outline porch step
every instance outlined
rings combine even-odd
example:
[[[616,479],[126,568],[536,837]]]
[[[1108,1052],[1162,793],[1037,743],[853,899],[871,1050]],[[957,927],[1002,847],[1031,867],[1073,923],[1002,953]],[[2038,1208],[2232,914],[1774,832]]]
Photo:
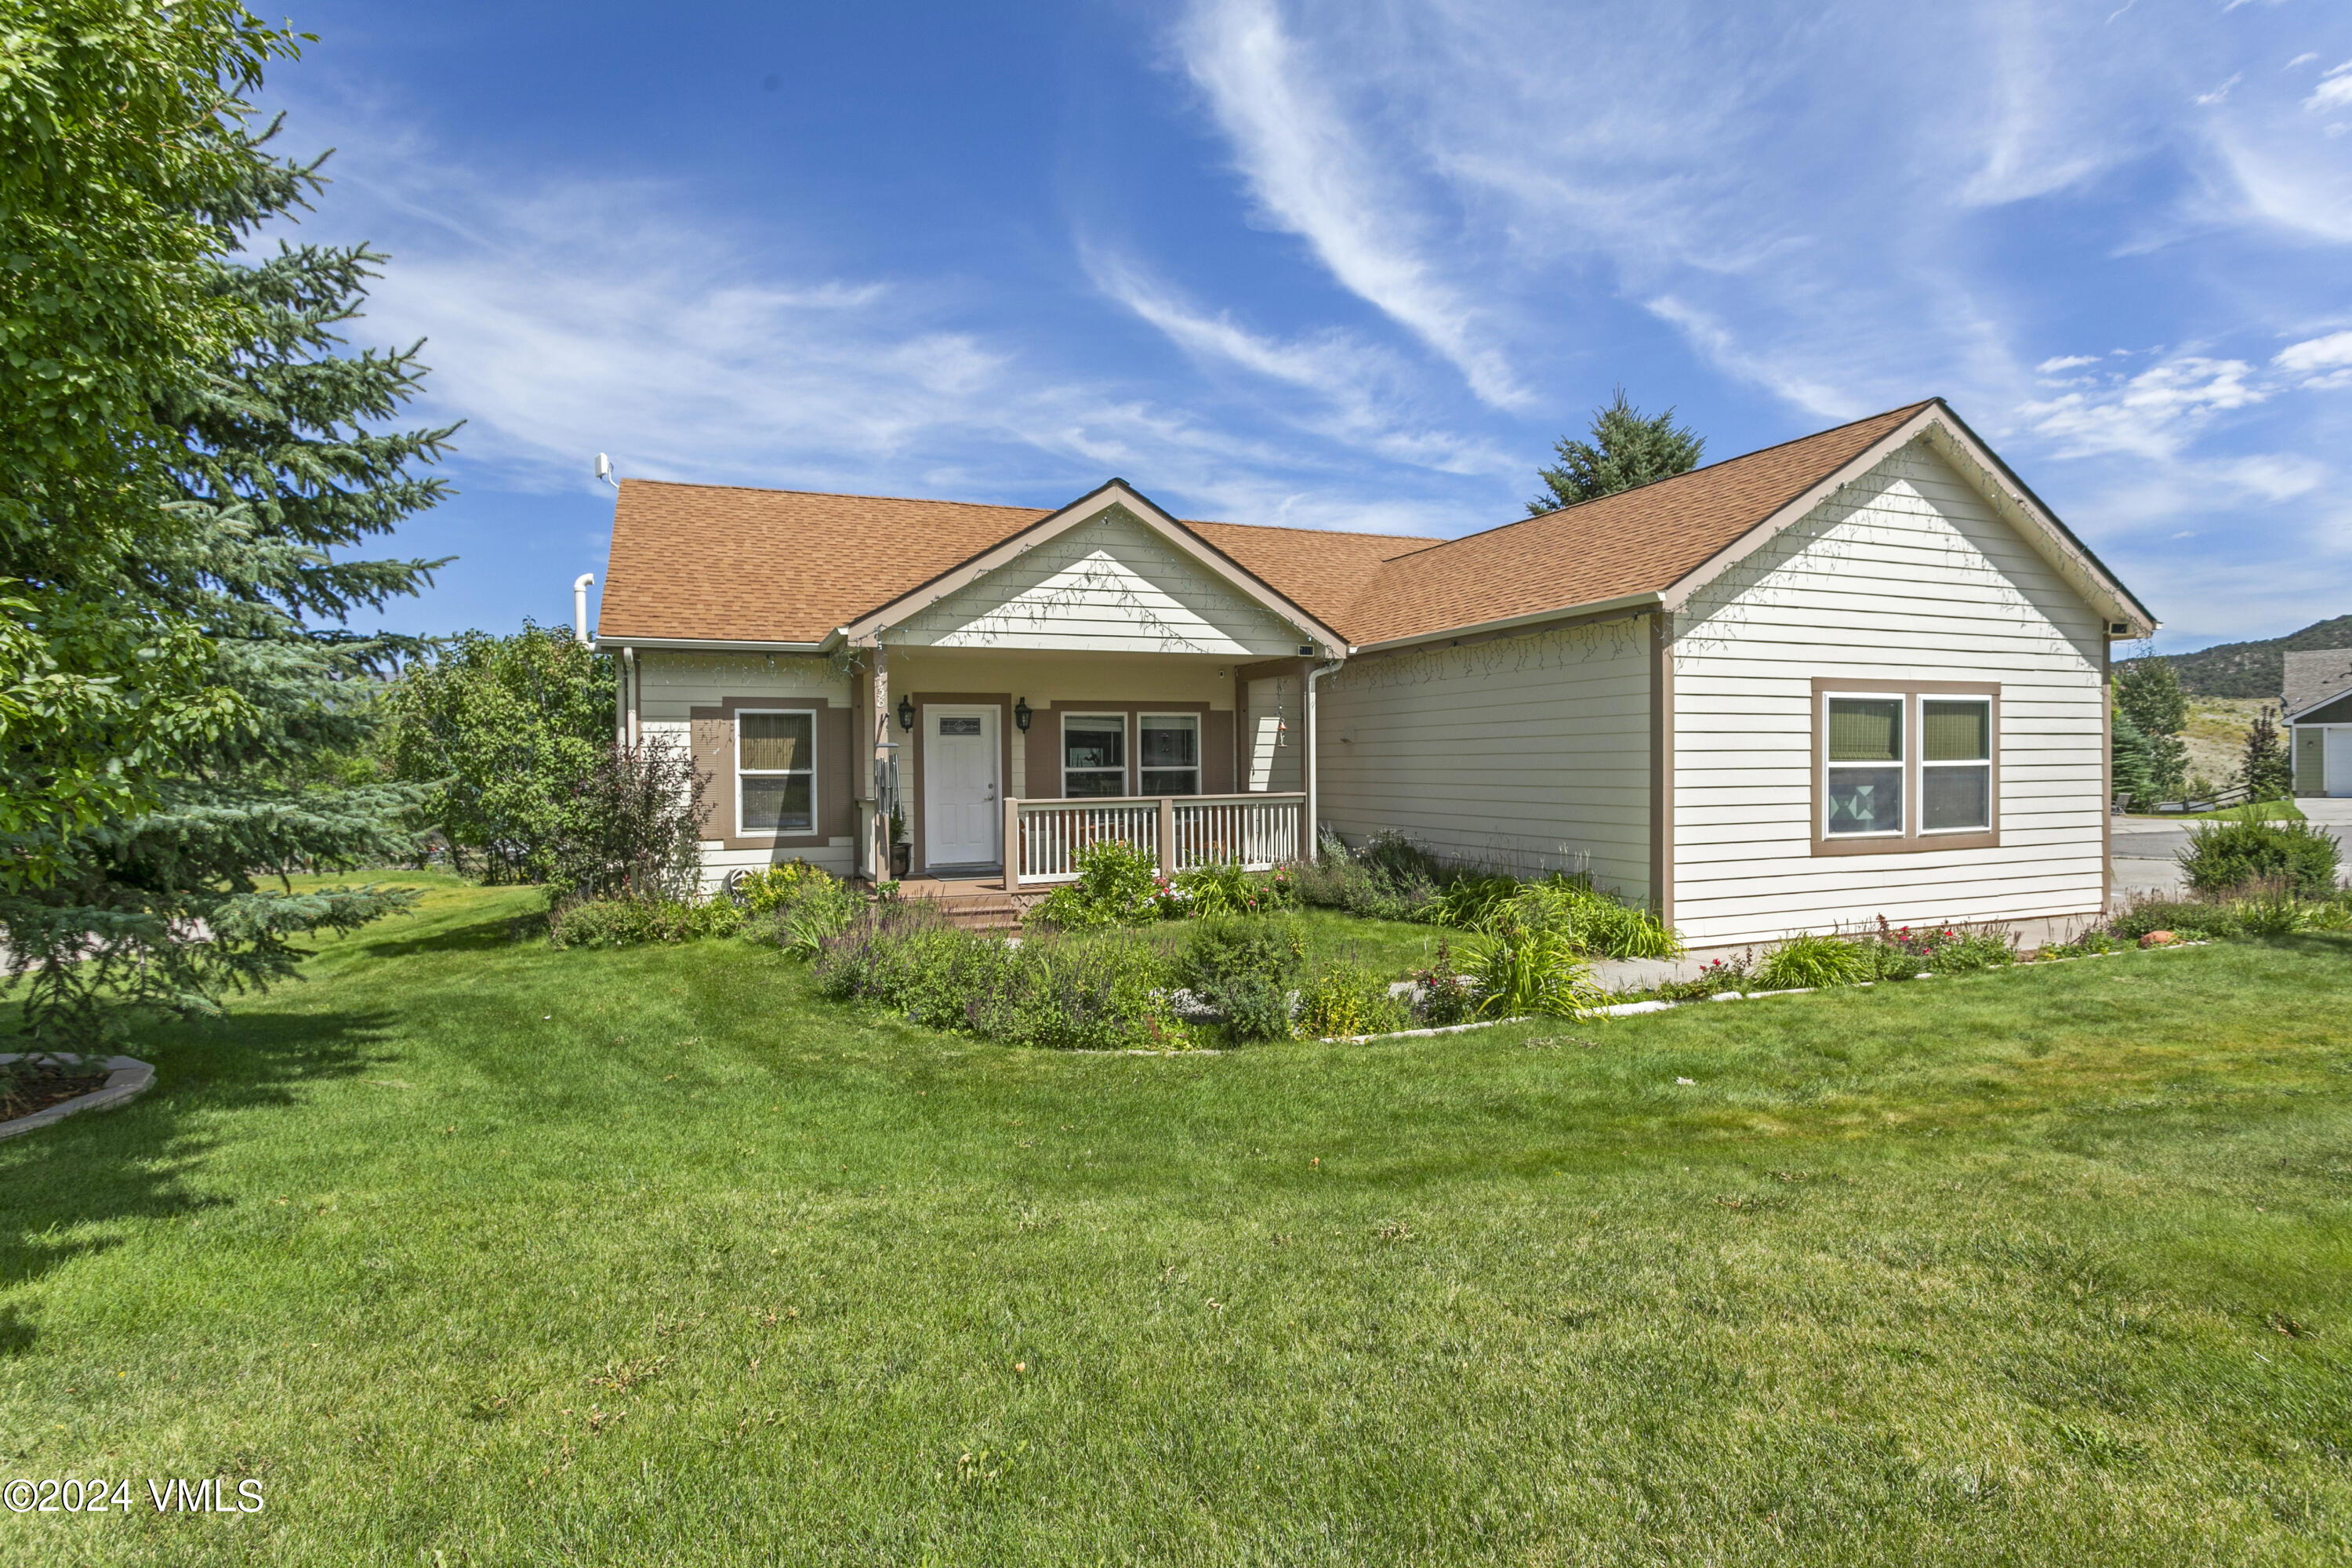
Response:
[[[989,894],[957,894],[939,896],[928,900],[939,907],[950,923],[959,929],[979,931],[1017,931],[1022,924],[1023,910],[1020,905],[1003,893]]]

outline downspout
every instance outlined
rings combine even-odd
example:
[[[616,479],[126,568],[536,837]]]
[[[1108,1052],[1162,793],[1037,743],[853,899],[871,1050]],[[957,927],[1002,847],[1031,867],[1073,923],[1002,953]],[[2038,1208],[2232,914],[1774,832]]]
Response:
[[[1306,672],[1303,686],[1303,721],[1305,740],[1303,758],[1304,811],[1302,856],[1310,863],[1319,852],[1318,731],[1317,684],[1320,678],[1340,669],[1343,659],[1332,659]]]
[[[615,747],[625,747],[628,741],[630,710],[629,691],[629,649],[625,647],[617,651],[614,667],[616,674],[615,695]]]
[[[624,679],[626,692],[625,744],[633,750],[638,745],[640,738],[639,706],[639,668],[635,647],[627,647],[623,649]]]

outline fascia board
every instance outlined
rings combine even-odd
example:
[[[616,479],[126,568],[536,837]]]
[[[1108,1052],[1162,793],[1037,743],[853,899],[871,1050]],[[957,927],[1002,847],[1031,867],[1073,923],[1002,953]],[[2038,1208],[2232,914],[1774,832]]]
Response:
[[[1343,637],[1262,582],[1121,480],[1115,479],[956,566],[855,620],[842,633],[853,646],[874,647],[881,632],[1003,565],[1027,551],[1094,519],[1113,505],[1121,505],[1170,543],[1260,606],[1301,628],[1330,653],[1345,647]]]
[[[593,646],[595,649],[631,647],[663,650],[746,651],[777,653],[828,653],[840,641],[841,634],[837,632],[818,642],[805,642],[642,637],[598,633]]]
[[[1662,596],[1657,591],[1645,591],[1603,600],[1562,605],[1495,619],[1354,646],[1347,650],[1351,655],[1369,654],[1478,637],[1564,620],[1582,619],[1620,610],[1633,611],[1660,605]]]

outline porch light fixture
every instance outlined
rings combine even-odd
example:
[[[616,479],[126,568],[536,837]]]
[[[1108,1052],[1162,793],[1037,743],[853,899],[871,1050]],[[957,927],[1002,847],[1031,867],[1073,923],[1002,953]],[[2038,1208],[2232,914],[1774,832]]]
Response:
[[[1013,715],[1017,729],[1025,733],[1031,727],[1033,712],[1024,698],[1017,699]]]
[[[902,696],[896,710],[898,721],[903,731],[911,731],[916,717],[915,710],[909,697]]]

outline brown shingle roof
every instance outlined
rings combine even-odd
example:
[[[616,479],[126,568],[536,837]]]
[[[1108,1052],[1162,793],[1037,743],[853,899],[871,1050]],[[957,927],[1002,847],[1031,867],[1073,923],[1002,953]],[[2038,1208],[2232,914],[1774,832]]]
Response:
[[[613,544],[597,626],[599,637],[814,643],[859,615],[929,580],[1051,513],[1034,509],[624,479],[615,507]]]
[[[1928,406],[1921,403],[1627,491],[1452,541],[1198,521],[1184,525],[1300,608],[1360,646],[1666,589]],[[1027,508],[628,480],[620,488],[599,637],[812,643],[1053,514]]]
[[[1664,590],[1928,406],[1922,403],[1643,486],[1424,549],[1389,562],[1336,622],[1354,644],[1364,645]]]

